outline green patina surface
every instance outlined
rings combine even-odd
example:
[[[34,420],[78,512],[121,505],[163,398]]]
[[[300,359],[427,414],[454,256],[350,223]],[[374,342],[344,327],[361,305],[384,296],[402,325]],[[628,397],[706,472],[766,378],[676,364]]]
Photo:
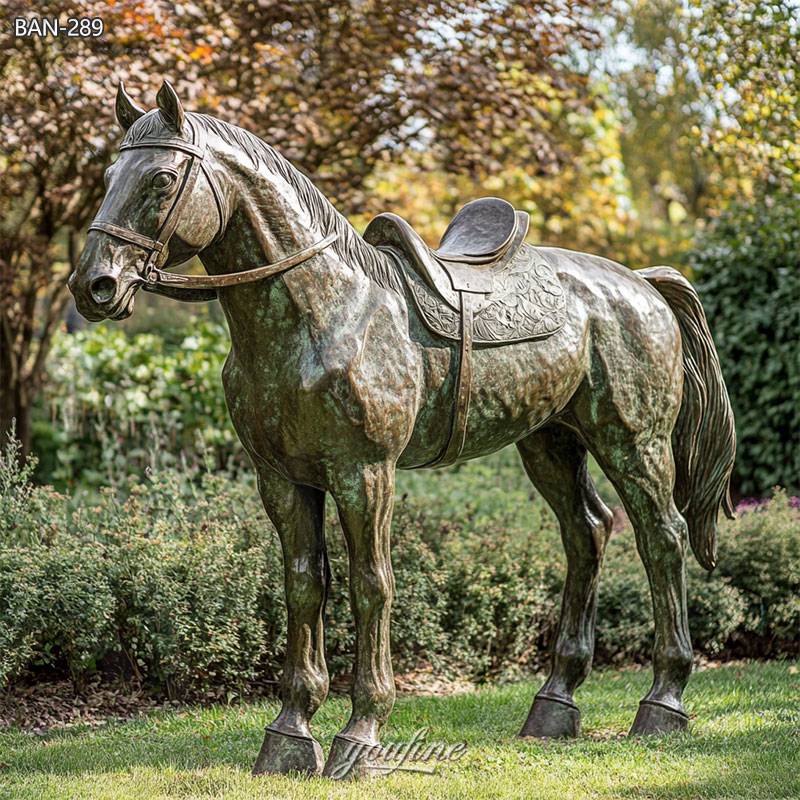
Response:
[[[605,258],[554,248],[538,248],[546,268],[556,319],[543,327],[524,321],[534,312],[532,282],[489,272],[521,252],[528,219],[499,199],[470,204],[477,218],[454,217],[450,230],[470,246],[447,254],[433,252],[403,220],[363,239],[304,176],[268,145],[240,128],[185,111],[174,89],[165,81],[150,113],[136,106],[120,86],[115,109],[125,133],[121,155],[110,171],[105,198],[70,283],[79,311],[92,320],[131,314],[137,287],[150,275],[148,266],[168,267],[197,254],[216,281],[264,263],[273,265],[325,238],[336,243],[273,279],[218,290],[233,344],[222,377],[232,422],[257,471],[260,495],[282,542],[288,618],[287,652],[282,684],[282,707],[255,768],[281,774],[303,763],[311,774],[322,766],[308,726],[329,690],[324,651],[323,616],[329,573],[322,511],[327,494],[335,501],[348,549],[356,647],[351,716],[325,766],[325,774],[339,773],[342,740],[376,745],[394,703],[389,619],[394,591],[390,538],[396,470],[474,459],[516,442],[527,474],[559,519],[568,568],[551,668],[523,729],[527,736],[574,736],[581,722],[572,697],[588,673],[592,659],[599,573],[613,518],[587,471],[589,451],[617,490],[629,514],[652,591],[655,632],[653,681],[634,720],[634,731],[655,735],[687,726],[681,697],[692,667],[685,580],[687,543],[706,569],[715,564],[717,511],[730,510],[727,489],[735,449],[732,414],[710,332],[697,293],[676,270],[662,267],[634,272]],[[460,319],[454,341],[426,328],[397,275],[397,257],[411,265]],[[478,319],[498,289],[507,322],[484,329]],[[472,349],[472,339],[497,346]],[[523,342],[533,331],[549,336]]]

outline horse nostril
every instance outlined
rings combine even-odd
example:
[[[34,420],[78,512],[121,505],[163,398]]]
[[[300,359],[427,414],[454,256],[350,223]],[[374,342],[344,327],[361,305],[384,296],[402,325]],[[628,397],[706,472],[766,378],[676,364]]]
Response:
[[[102,276],[93,280],[90,285],[90,292],[94,301],[99,304],[104,304],[113,299],[116,293],[116,280],[109,276]]]

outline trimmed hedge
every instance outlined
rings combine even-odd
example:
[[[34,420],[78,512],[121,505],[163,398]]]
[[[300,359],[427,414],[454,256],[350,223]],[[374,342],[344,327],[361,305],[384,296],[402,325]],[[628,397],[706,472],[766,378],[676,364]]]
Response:
[[[788,197],[772,196],[733,207],[724,214],[701,240],[689,259],[697,278],[697,285],[715,340],[735,414],[738,441],[735,483],[742,495],[765,495],[777,484],[796,494],[800,489],[800,304],[797,299],[800,292],[800,194]]]
[[[31,484],[31,464],[20,471],[12,448],[0,456],[0,685],[42,668],[70,676],[77,685],[99,671],[119,673],[176,698],[226,697],[278,678],[283,658],[285,616],[280,548],[251,484],[216,474],[188,477],[185,473],[164,470],[144,485],[129,484],[125,500],[106,490],[92,502]],[[400,671],[427,667],[477,680],[542,664],[555,629],[564,568],[558,531],[551,514],[537,500],[531,504],[538,527],[536,535],[522,534],[502,511],[482,512],[466,504],[460,513],[443,514],[438,505],[400,498],[393,525],[393,559],[397,588],[393,626],[394,665]],[[689,570],[691,620],[696,648],[708,655],[776,655],[800,651],[800,514],[780,492],[773,500],[743,514],[737,523],[723,523],[720,566],[711,576],[692,563]],[[599,600],[597,662],[649,659],[653,623],[645,575],[637,558],[630,530],[613,536],[606,559]],[[350,670],[354,641],[347,591],[347,560],[340,528],[329,506],[328,540],[333,574],[332,596],[327,608],[327,653],[332,673]]]

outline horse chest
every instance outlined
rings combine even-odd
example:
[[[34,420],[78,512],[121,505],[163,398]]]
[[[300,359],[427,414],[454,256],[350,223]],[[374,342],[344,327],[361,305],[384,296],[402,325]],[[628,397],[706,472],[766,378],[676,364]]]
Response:
[[[223,384],[230,415],[242,444],[252,457],[265,460],[285,472],[285,465],[292,453],[302,449],[312,427],[320,425],[319,415],[302,402],[303,388],[302,374],[287,365],[285,351],[279,356],[238,349],[228,356],[223,372]]]
[[[281,348],[233,347],[222,374],[229,411],[240,439],[252,457],[266,461],[292,480],[324,485],[329,474],[348,464],[397,458],[411,435],[416,414],[421,366],[416,348],[399,346],[391,312],[380,308],[359,323],[322,344],[302,334],[281,342]]]

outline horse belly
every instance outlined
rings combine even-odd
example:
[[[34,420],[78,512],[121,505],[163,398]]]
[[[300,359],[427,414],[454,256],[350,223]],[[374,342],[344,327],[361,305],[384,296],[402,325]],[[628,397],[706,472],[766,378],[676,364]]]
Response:
[[[467,460],[493,452],[519,440],[546,423],[567,406],[586,375],[587,351],[585,325],[572,325],[546,339],[494,347],[476,348],[472,354],[473,374],[465,443],[460,460]],[[451,358],[458,358],[458,351],[441,349],[430,360],[440,363],[431,372],[441,374],[444,369],[448,375],[437,391],[431,392],[427,406],[421,410],[413,436],[399,462],[400,468],[413,468],[430,462],[442,452],[446,446],[454,413],[455,371],[451,366]]]
[[[546,423],[565,408],[585,377],[586,372],[582,349],[566,347],[557,338],[481,350],[474,353],[473,381],[467,425],[467,435],[462,455],[464,459],[474,458],[494,451],[519,440]]]

